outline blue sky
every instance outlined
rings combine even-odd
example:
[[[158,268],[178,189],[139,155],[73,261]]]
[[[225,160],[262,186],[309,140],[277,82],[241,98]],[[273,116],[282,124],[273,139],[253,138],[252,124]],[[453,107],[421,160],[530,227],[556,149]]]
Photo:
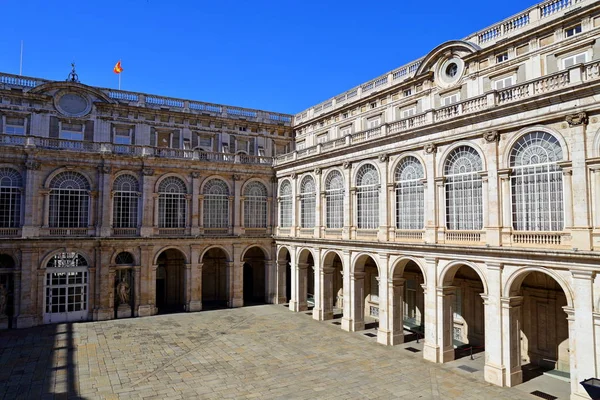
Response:
[[[117,88],[118,80],[112,69],[117,60],[123,60],[122,89],[288,113],[296,113],[348,89],[427,54],[434,47],[448,40],[461,38],[530,7],[535,2],[519,0],[507,0],[494,3],[470,0],[438,1],[329,1],[325,0],[239,1],[138,0],[65,2],[59,1],[1,0],[2,15],[12,17],[2,19],[0,71],[18,74],[20,41],[24,41],[23,75],[59,80],[66,79],[74,59],[81,82],[89,85]]]

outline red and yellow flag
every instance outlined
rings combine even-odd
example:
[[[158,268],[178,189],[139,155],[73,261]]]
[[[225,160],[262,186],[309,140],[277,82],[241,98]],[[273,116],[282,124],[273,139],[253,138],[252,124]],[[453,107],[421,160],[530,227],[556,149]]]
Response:
[[[113,69],[114,73],[119,74],[123,71],[123,69],[121,65],[121,61],[119,60],[116,64]]]

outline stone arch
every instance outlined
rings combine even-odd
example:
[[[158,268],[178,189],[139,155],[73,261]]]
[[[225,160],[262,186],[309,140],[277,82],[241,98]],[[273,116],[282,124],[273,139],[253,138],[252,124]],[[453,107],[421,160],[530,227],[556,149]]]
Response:
[[[186,190],[186,194],[188,194],[192,192],[190,187],[190,183],[187,178],[183,175],[176,173],[165,173],[158,177],[158,178],[155,183],[154,190],[155,193],[159,193],[159,189],[162,182],[166,179],[170,177],[174,177],[179,179],[184,183]]]
[[[440,272],[438,281],[441,286],[449,286],[451,285],[456,273],[462,266],[466,266],[470,268],[476,272],[480,279],[483,285],[484,291],[481,295],[487,295],[488,291],[488,286],[486,274],[482,271],[480,267],[476,264],[470,261],[464,261],[452,261],[445,266]]]
[[[393,264],[390,271],[390,278],[397,277],[402,277],[405,268],[408,262],[412,261],[417,265],[421,272],[423,276],[425,285],[427,282],[427,276],[425,267],[420,259],[412,256],[402,256],[396,260]]]
[[[437,166],[436,167],[437,172],[437,176],[445,176],[444,169],[448,157],[452,152],[452,151],[461,146],[467,146],[473,148],[477,152],[479,156],[482,161],[482,171],[487,171],[487,161],[485,157],[485,154],[479,145],[474,142],[476,141],[462,140],[457,142],[453,143],[445,149],[442,153],[439,158],[436,157]]]
[[[225,254],[228,262],[232,262],[233,261],[233,257],[231,256],[231,252],[226,249],[225,247],[218,245],[213,245],[204,249],[201,253],[199,257],[199,262],[202,262],[202,260],[208,251],[212,249],[218,249],[222,250]]]
[[[44,181],[43,187],[46,189],[50,189],[50,185],[53,179],[58,175],[63,172],[71,171],[79,174],[83,176],[87,181],[90,187],[90,190],[94,190],[94,186],[93,183],[95,182],[87,172],[79,169],[76,170],[72,167],[59,167],[50,172]]]
[[[510,297],[516,295],[526,277],[532,272],[539,272],[547,275],[556,281],[562,289],[567,300],[567,307],[574,307],[574,294],[569,284],[555,271],[544,267],[529,266],[522,269],[520,269],[512,273],[507,279],[502,292],[504,297]]]
[[[395,172],[397,168],[405,158],[410,157],[414,157],[420,162],[423,167],[424,179],[427,179],[427,174],[426,165],[421,155],[416,152],[406,152],[395,158],[395,160],[389,164],[388,179],[389,183],[394,182]]]
[[[153,265],[156,265],[159,257],[163,252],[167,250],[172,249],[179,251],[183,256],[186,264],[190,263],[189,255],[187,254],[185,250],[178,246],[169,245],[161,248],[156,252],[153,258]]]
[[[563,151],[563,161],[570,160],[570,154],[567,142],[561,133],[555,130],[544,126],[538,125],[521,129],[510,135],[503,149],[503,152],[500,158],[501,163],[500,168],[510,168],[510,156],[515,145],[521,137],[531,132],[539,131],[547,133],[555,138],[559,143]],[[596,140],[598,140],[598,145],[600,145],[600,130],[599,130],[595,139],[594,151],[597,151]]]

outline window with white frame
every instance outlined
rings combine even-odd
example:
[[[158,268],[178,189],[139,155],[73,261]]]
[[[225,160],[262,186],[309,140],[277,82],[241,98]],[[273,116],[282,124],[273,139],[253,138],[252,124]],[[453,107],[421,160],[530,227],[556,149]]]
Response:
[[[25,118],[7,116],[5,119],[5,129],[4,127],[5,134],[14,135],[25,135],[25,126],[26,122]]]
[[[581,53],[565,57],[562,60],[563,69],[566,69],[571,67],[575,65],[587,62],[587,52],[582,52],[584,53]]]
[[[84,141],[84,125],[81,123],[70,123],[61,121],[60,126],[60,139],[70,140],[77,141]]]
[[[513,78],[514,77],[511,76],[507,77],[499,78],[495,80],[494,80],[493,84],[495,90],[499,90],[507,88],[513,85]]]
[[[66,171],[60,173],[54,177],[50,183],[49,204],[49,226],[52,228],[87,228],[89,224],[90,192],[90,186],[88,180],[82,175],[73,171]]]
[[[279,192],[279,223],[280,227],[291,227],[292,221],[292,188],[290,182],[286,180],[281,184]]]
[[[301,224],[301,228],[313,228],[315,225],[316,194],[315,187],[315,180],[310,176],[305,176],[301,182],[300,189],[300,204]]]
[[[410,107],[401,110],[401,118],[403,119],[411,117],[415,115],[416,113],[416,107]]]
[[[423,184],[424,172],[422,164],[413,156],[409,156],[402,159],[395,171],[396,207],[396,229],[423,229],[424,225],[424,189]]]
[[[339,229],[343,227],[344,209],[343,205],[344,195],[344,182],[342,174],[336,170],[332,170],[327,176],[325,182],[326,219],[326,228]]]
[[[226,183],[220,179],[212,179],[204,185],[203,192],[203,222],[204,228],[229,228],[229,189]]]
[[[560,231],[564,228],[563,187],[562,172],[558,164],[563,158],[563,152],[560,144],[554,136],[545,132],[537,131],[526,134],[515,143],[510,155],[513,225],[514,230],[529,231]]]
[[[358,170],[356,178],[357,220],[357,227],[360,229],[377,229],[379,226],[379,175],[377,169],[371,164],[365,164]]]
[[[0,169],[0,228],[18,228],[21,223],[21,197],[23,183],[21,175],[18,171],[12,168],[5,167]]]
[[[483,164],[481,158],[475,149],[469,146],[459,146],[450,153],[446,160],[444,169],[445,181],[446,205],[446,227],[450,230],[481,230],[483,226],[482,181],[479,173],[483,168]]]
[[[459,93],[454,93],[456,94],[449,95],[441,98],[441,102],[442,106],[448,106],[458,102],[460,98],[459,95]]]
[[[113,228],[137,228],[138,224],[138,207],[140,195],[139,188],[139,184],[137,178],[128,174],[118,175],[113,184]]]
[[[381,118],[378,116],[379,117],[375,117],[367,119],[367,129],[370,129],[379,127],[381,123]]]
[[[131,145],[132,143],[131,132],[131,128],[128,127],[116,126],[112,129],[114,129],[114,135],[113,142],[118,145]]]
[[[247,228],[267,228],[267,190],[264,184],[254,181],[249,183],[244,190],[244,226]]]
[[[581,24],[577,24],[579,25],[572,26],[564,30],[565,34],[565,37],[569,37],[573,36],[582,32],[582,28]]]
[[[159,228],[186,228],[187,204],[186,199],[187,189],[185,184],[180,178],[170,176],[164,179],[160,183],[158,191],[159,211]]]

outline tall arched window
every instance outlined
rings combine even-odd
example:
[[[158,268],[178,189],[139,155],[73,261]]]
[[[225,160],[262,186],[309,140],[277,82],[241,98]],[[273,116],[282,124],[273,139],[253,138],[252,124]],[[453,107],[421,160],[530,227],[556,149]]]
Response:
[[[512,202],[513,228],[517,230],[532,231],[560,231],[564,227],[563,204],[563,189],[562,172],[557,163],[563,159],[562,148],[555,137],[545,132],[530,132],[522,137],[515,143],[510,155]]]
[[[357,197],[357,225],[358,229],[375,229],[379,227],[379,177],[378,172],[374,166],[370,164],[365,164],[358,170],[356,179]]]
[[[267,189],[262,183],[255,181],[248,183],[244,191],[244,226],[247,228],[267,228]]]
[[[326,178],[325,183],[326,215],[326,227],[335,229],[343,227],[344,220],[343,222],[344,215],[343,210],[344,188],[344,182],[343,177],[339,171],[334,170],[329,173]]]
[[[307,176],[301,181],[300,190],[301,224],[301,228],[313,228],[315,225],[316,194],[315,189],[315,181],[311,176]]]
[[[290,182],[286,180],[281,184],[279,192],[279,223],[280,227],[291,227],[292,221],[292,190]]]
[[[450,153],[447,158],[444,166],[446,201],[446,225],[448,230],[481,230],[483,226],[482,183],[481,177],[479,173],[483,168],[483,164],[481,158],[474,148],[467,146],[459,146]]]
[[[124,174],[117,177],[113,184],[113,189],[114,193],[113,198],[113,228],[137,228],[138,224],[139,185],[137,179],[133,176],[128,174]]]
[[[53,178],[50,184],[49,205],[49,226],[53,228],[87,228],[89,224],[90,190],[90,185],[86,178],[82,175],[76,172],[70,171],[66,171],[60,173]]]
[[[0,228],[18,228],[21,223],[21,201],[22,179],[20,173],[16,170],[12,168],[0,168]]]
[[[212,179],[205,184],[203,191],[204,200],[203,201],[203,216],[204,228],[229,228],[229,190],[227,184],[223,181],[219,179]]]
[[[396,208],[396,229],[423,229],[424,225],[424,189],[422,181],[424,177],[423,165],[413,155],[402,159],[395,172]]]
[[[185,183],[180,179],[176,177],[167,177],[159,184],[159,228],[186,228],[186,197],[187,191]]]

